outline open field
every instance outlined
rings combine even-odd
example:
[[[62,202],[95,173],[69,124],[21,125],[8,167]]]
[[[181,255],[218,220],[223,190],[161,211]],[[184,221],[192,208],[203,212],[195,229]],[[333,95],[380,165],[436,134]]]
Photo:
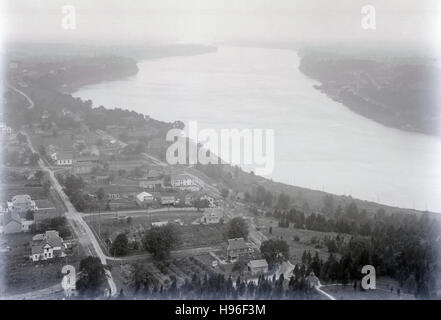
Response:
[[[62,278],[61,271],[62,267],[67,264],[71,264],[78,269],[82,253],[78,246],[74,248],[73,253],[64,258],[35,263],[29,257],[31,250],[29,242],[31,241],[32,235],[29,233],[21,233],[23,234],[5,235],[1,237],[2,246],[9,246],[12,251],[0,253],[1,257],[0,264],[0,270],[2,275],[8,274],[4,281],[4,287],[1,288],[0,294],[11,295],[19,294],[51,287],[60,283]]]
[[[374,290],[361,291],[360,289],[354,290],[353,285],[342,286],[344,285],[333,285],[329,286],[324,286],[320,289],[331,295],[338,300],[414,300],[415,298],[413,295],[402,293],[401,292],[399,296],[395,290],[391,291],[386,289],[378,288]]]
[[[264,235],[269,238],[286,240],[290,248],[290,260],[293,264],[301,262],[301,258],[304,250],[309,250],[313,255],[317,251],[321,259],[325,260],[328,258],[329,254],[327,247],[323,243],[324,237],[335,238],[338,234],[334,232],[323,232],[311,230],[297,229],[292,226],[288,228],[282,228],[278,227],[278,221],[267,218],[259,218],[257,221],[257,226]],[[340,234],[340,237],[348,238],[350,236]],[[269,231],[270,225],[272,228],[272,232],[270,235]],[[335,253],[334,255],[338,257],[339,255]]]
[[[128,214],[120,215],[96,215],[84,217],[86,221],[92,228],[97,236],[99,234],[102,240],[108,237],[113,240],[119,233],[126,233],[131,240],[140,241],[145,230],[151,227],[151,222],[167,221],[171,223],[178,219],[185,225],[178,225],[181,235],[181,240],[176,249],[177,250],[218,245],[226,242],[223,236],[225,225],[220,224],[204,225],[193,225],[192,222],[201,217],[203,213],[195,211],[174,211],[164,211],[153,213],[146,212],[144,216],[137,213],[132,215]],[[128,254],[139,254],[144,252],[141,248],[137,250],[133,250]],[[131,221],[127,221],[127,216],[131,216]]]
[[[47,195],[44,192],[43,188],[38,186],[33,187],[29,186],[24,186],[24,183],[20,184],[2,184],[1,187],[2,193],[1,191],[0,201],[3,201],[10,200],[13,196],[18,195],[25,194],[30,195],[32,199],[39,199],[37,200],[43,199],[47,199]]]

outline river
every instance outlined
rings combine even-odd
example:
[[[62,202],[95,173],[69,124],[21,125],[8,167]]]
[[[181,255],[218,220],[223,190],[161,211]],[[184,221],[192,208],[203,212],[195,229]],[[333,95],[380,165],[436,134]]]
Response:
[[[316,82],[303,75],[298,69],[299,59],[295,51],[273,49],[232,47],[220,47],[218,52],[200,55],[140,61],[138,75],[126,79],[96,84],[81,88],[74,96],[92,100],[95,106],[103,105],[108,108],[120,107],[147,114],[156,119],[166,121],[180,120],[187,124],[192,120],[197,120],[199,128],[227,129],[232,128],[248,128],[275,129],[275,167],[270,177],[277,181],[338,194],[342,194],[395,206],[441,212],[441,138],[406,132],[386,127],[356,114],[313,88]]]

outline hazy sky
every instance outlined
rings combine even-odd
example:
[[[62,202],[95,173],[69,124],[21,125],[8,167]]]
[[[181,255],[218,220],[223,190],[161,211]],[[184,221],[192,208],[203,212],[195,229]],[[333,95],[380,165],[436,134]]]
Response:
[[[135,41],[154,39],[179,39],[183,41],[247,39],[276,40],[311,40],[328,41],[357,39],[362,41],[377,40],[389,40],[416,42],[435,45],[441,41],[441,1],[435,0],[301,0],[108,0],[7,0],[3,2],[2,14],[3,32],[7,40],[21,39],[74,41],[80,39],[94,40]],[[368,4],[373,5],[376,9],[377,27],[376,31],[366,31],[361,28],[361,7]],[[61,9],[63,5],[74,5],[76,9],[77,23],[77,30],[62,30],[61,25],[62,14]]]

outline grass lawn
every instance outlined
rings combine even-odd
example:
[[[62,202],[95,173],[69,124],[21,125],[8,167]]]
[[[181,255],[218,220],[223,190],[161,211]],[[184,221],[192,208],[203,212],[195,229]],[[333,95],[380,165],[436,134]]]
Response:
[[[135,229],[139,229],[141,227],[145,229],[151,226],[152,222],[166,221],[172,222],[177,219],[179,219],[185,224],[190,224],[194,221],[202,216],[202,212],[192,211],[173,211],[165,212],[167,211],[148,213],[147,211],[144,215],[141,208],[140,213],[128,214],[120,213],[118,217],[126,217],[131,216],[132,220],[131,223],[128,223],[121,219],[121,220],[116,219],[116,215],[96,215],[85,217],[86,222],[97,231],[100,229],[101,233],[108,232],[111,239],[114,239],[120,232],[130,232]]]
[[[281,239],[286,241],[290,248],[290,261],[293,263],[297,263],[301,262],[301,258],[304,250],[309,250],[313,256],[317,250],[320,259],[326,260],[329,255],[327,248],[323,244],[323,239],[326,237],[334,238],[339,234],[332,232],[323,232],[301,229],[296,229],[291,226],[288,228],[282,228],[278,227],[277,221],[268,219],[258,219],[258,225],[262,233],[270,239]],[[272,234],[269,233],[269,226],[272,226]],[[339,235],[346,237],[350,237],[347,235]],[[338,253],[333,255],[339,257]]]
[[[202,216],[202,212],[192,211],[171,211],[169,212],[160,212],[142,215],[138,214],[131,214],[132,220],[129,224],[123,219],[117,220],[115,215],[97,215],[85,217],[87,222],[94,230],[97,235],[100,229],[101,237],[108,236],[112,239],[115,239],[117,235],[124,232],[128,234],[129,238],[133,238],[140,240],[144,231],[151,226],[151,222],[168,221],[171,223],[178,218],[185,224],[178,227],[181,233],[181,240],[176,249],[184,249],[219,245],[226,241],[223,236],[226,225],[221,224],[203,225],[192,225],[191,223]],[[141,249],[130,252],[129,254],[139,254],[144,251]]]
[[[23,234],[6,235],[1,239],[3,245],[11,247],[11,252],[1,253],[0,268],[0,272],[4,276],[4,286],[0,286],[2,294],[11,295],[25,293],[31,291],[42,289],[61,283],[62,276],[61,271],[62,267],[67,264],[71,264],[78,269],[81,256],[81,250],[77,247],[73,250],[73,254],[69,255],[65,258],[61,258],[48,261],[35,263],[29,257],[31,249],[29,243],[32,237],[31,233],[21,233]]]
[[[42,187],[33,187],[21,185],[13,185],[7,184],[9,185],[2,185],[2,191],[0,200],[2,201],[11,200],[13,196],[17,195],[26,194],[30,196],[34,200],[47,199],[47,194],[46,196]]]
[[[391,292],[391,290],[381,289],[362,291],[358,289],[355,291],[352,285],[343,286],[342,285],[334,286],[325,286],[321,288],[324,291],[339,300],[414,300],[415,298],[413,295],[402,293],[398,296],[396,291]]]
[[[178,248],[180,249],[184,248],[188,248],[219,245],[226,241],[223,236],[226,226],[221,224],[212,224],[210,225],[193,225],[183,226],[180,228],[181,232],[181,243]]]

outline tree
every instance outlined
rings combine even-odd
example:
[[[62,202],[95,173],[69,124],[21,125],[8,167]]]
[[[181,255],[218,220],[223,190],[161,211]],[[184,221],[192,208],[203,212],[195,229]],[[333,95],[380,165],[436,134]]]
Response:
[[[19,134],[18,132],[17,138],[20,143],[26,143],[27,141],[27,137],[25,135],[20,132]]]
[[[279,209],[283,210],[287,210],[289,209],[290,201],[290,197],[287,195],[283,193],[281,193],[278,198],[276,207]]]
[[[127,254],[128,252],[128,239],[125,233],[121,233],[120,235],[119,233],[113,242],[110,251],[111,254],[117,256],[123,256]]]
[[[323,204],[323,212],[329,215],[334,214],[335,209],[334,198],[332,195],[327,195],[324,197]]]
[[[38,152],[42,157],[46,157],[46,148],[42,145],[41,144],[38,148]]]
[[[283,240],[272,239],[262,242],[260,250],[262,254],[267,261],[269,265],[273,265],[277,263],[285,261],[289,259],[289,245]]]
[[[176,245],[180,241],[180,236],[179,231],[175,225],[170,224],[164,226],[158,227],[154,227],[147,231],[144,236],[142,240],[143,245],[145,249],[151,253],[155,258],[159,260],[163,260],[168,257],[170,252]]]
[[[29,161],[31,165],[35,165],[37,164],[39,159],[40,159],[40,156],[36,153],[32,153],[29,158]]]
[[[209,203],[207,199],[197,199],[193,201],[193,205],[196,209],[197,207],[197,211],[201,211],[199,210],[203,208],[207,208],[209,207]]]
[[[246,239],[248,237],[249,229],[248,231],[248,226],[245,220],[241,217],[234,217],[229,223],[227,227],[226,235],[228,239],[237,238],[242,238]]]
[[[96,192],[97,199],[101,201],[104,199],[105,193],[103,188],[101,186]]]
[[[32,220],[34,220],[34,212],[32,210],[28,210],[26,213],[26,215],[25,219],[29,221]]]
[[[97,257],[88,256],[80,261],[79,272],[80,270],[81,275],[77,283],[77,288],[80,294],[90,296],[96,296],[99,292],[104,284],[106,280],[106,275],[104,267],[101,263],[99,258]]]
[[[35,179],[38,179],[36,180],[41,181],[44,176],[44,172],[41,170],[37,170],[34,175]]]
[[[43,184],[43,188],[44,192],[45,195],[49,195],[49,193],[51,185],[50,181],[46,180]]]
[[[133,265],[132,266],[133,272],[132,270],[131,286],[134,288],[135,292],[148,290],[151,285],[156,284],[155,278],[151,272],[149,272],[149,271],[145,264],[141,264],[137,263]]]

